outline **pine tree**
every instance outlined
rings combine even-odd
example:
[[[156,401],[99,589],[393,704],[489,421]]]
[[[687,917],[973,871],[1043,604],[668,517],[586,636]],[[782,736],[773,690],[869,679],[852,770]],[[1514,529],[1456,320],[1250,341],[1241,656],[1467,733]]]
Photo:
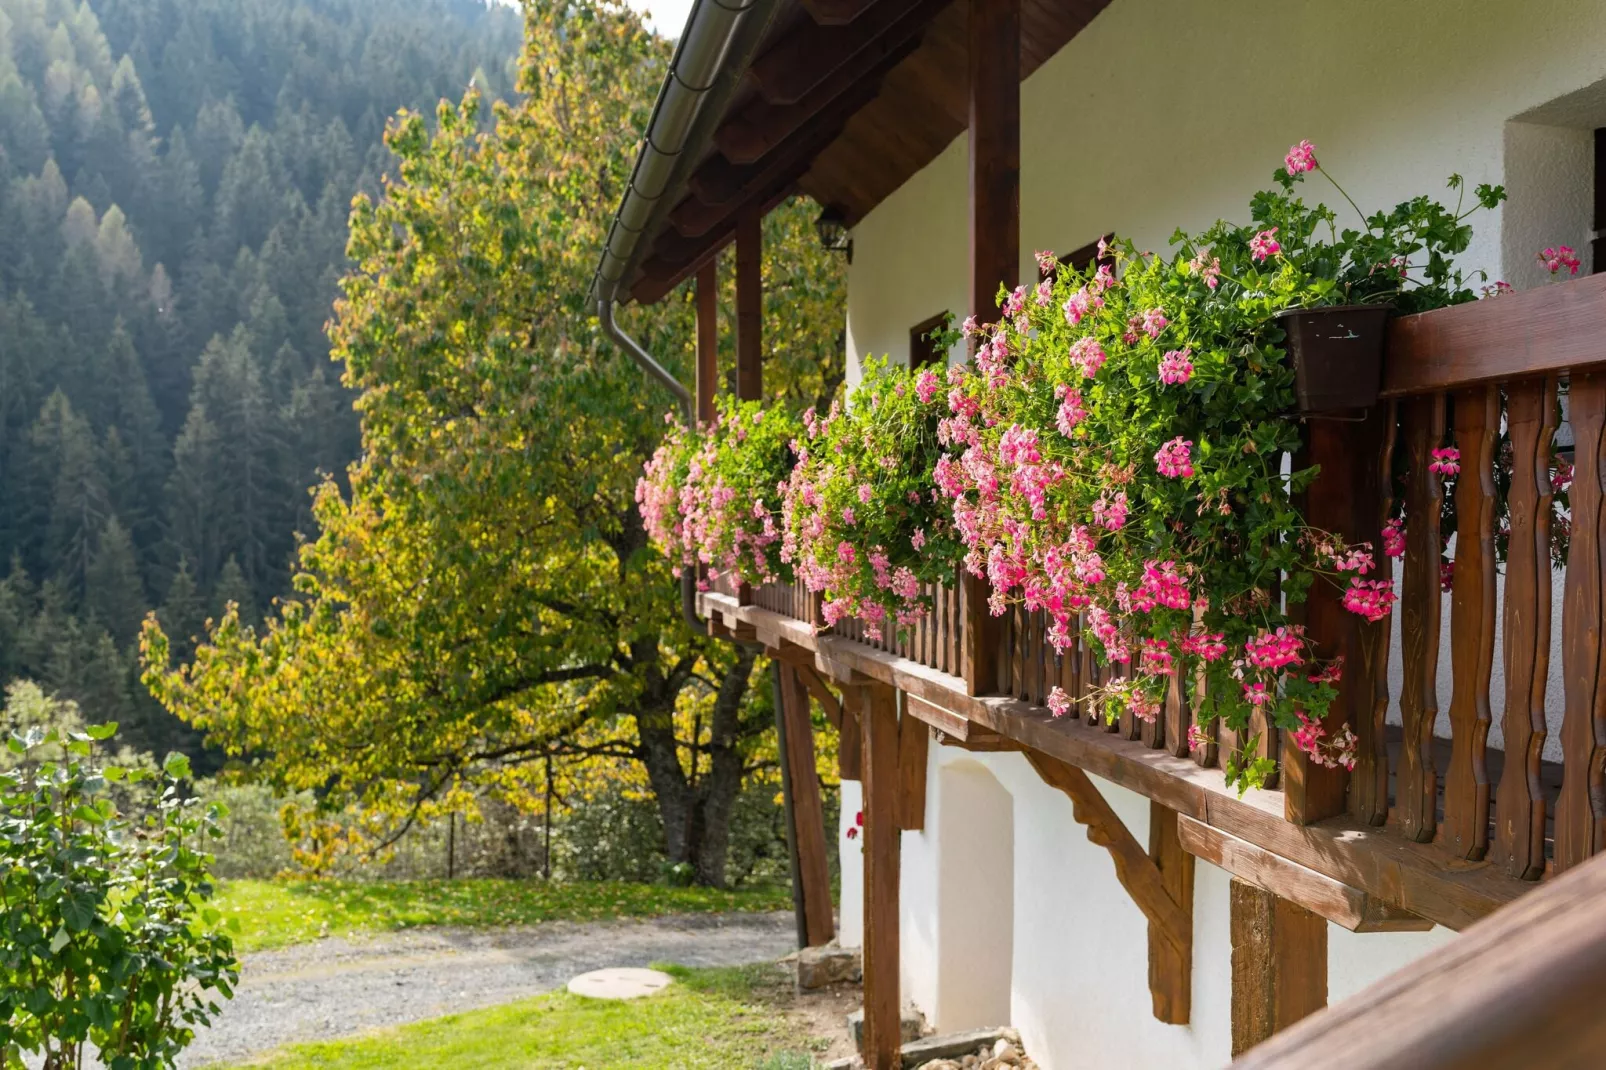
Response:
[[[252,589],[236,559],[231,555],[224,565],[214,592],[214,619],[221,619],[231,604],[237,608],[239,618],[245,623],[255,623],[258,619]]]
[[[99,622],[120,646],[128,646],[135,637],[148,604],[136,559],[134,545],[129,533],[114,516],[108,519],[102,531],[88,571],[85,602],[89,620]]]
[[[181,559],[174,574],[158,616],[164,632],[172,638],[176,656],[186,660],[192,655],[195,642],[204,628],[206,616],[200,592],[196,585],[188,559]]]
[[[35,486],[49,486],[45,534],[40,556],[74,602],[82,597],[97,537],[109,513],[109,496],[98,450],[87,421],[76,413],[63,393],[57,389],[46,402],[32,433],[32,456]]]

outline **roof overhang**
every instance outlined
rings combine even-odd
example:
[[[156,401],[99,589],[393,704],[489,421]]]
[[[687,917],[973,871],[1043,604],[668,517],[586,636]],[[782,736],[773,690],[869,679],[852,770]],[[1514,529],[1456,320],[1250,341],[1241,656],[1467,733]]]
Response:
[[[938,155],[968,126],[967,20],[972,0],[772,0],[763,16],[750,21],[751,39],[733,43],[720,57],[716,90],[707,95],[700,113],[650,202],[623,203],[602,266],[611,277],[606,290],[617,301],[656,302],[733,240],[738,218],[751,211],[764,212],[797,191],[838,212],[851,226]],[[1029,76],[1096,16],[1110,0],[1021,0],[1021,78]],[[714,0],[699,0],[680,43],[684,49],[705,7]],[[654,153],[651,126],[637,163],[638,175]],[[673,71],[665,84],[654,120],[677,83]]]

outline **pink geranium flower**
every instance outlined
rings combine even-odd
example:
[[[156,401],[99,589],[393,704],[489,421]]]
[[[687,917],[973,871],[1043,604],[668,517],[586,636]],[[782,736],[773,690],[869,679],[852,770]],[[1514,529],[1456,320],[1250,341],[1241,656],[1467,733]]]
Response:
[[[1345,609],[1374,622],[1389,616],[1396,598],[1392,582],[1387,580],[1365,580],[1355,577],[1344,594],[1342,602]]]
[[[1068,696],[1060,686],[1054,686],[1051,690],[1047,700],[1047,704],[1052,716],[1056,718],[1064,716],[1070,710],[1071,702]]]
[[[1539,261],[1552,276],[1558,274],[1563,267],[1567,268],[1570,275],[1577,275],[1581,267],[1581,260],[1572,247],[1565,245],[1555,247],[1548,247],[1535,255]]]
[[[1406,541],[1403,520],[1399,518],[1393,518],[1386,523],[1380,535],[1385,556],[1392,558],[1398,558],[1403,557],[1406,551]]]
[[[1315,149],[1309,140],[1302,140],[1297,144],[1292,146],[1285,157],[1285,165],[1290,176],[1316,170],[1318,166],[1314,153]]]
[[[1193,372],[1193,365],[1191,359],[1191,348],[1178,351],[1168,351],[1162,358],[1159,365],[1159,377],[1163,384],[1176,385],[1188,382]]]
[[[1455,446],[1432,450],[1433,459],[1428,466],[1429,471],[1447,477],[1456,476],[1461,468],[1459,464],[1460,456],[1459,450]]]
[[[1250,246],[1252,258],[1257,261],[1263,261],[1281,251],[1281,245],[1273,238],[1279,228],[1273,227],[1255,234],[1250,242]]]
[[[1191,461],[1191,448],[1194,443],[1179,436],[1161,446],[1154,456],[1158,471],[1163,475],[1174,478],[1183,478],[1190,477],[1195,473]]]

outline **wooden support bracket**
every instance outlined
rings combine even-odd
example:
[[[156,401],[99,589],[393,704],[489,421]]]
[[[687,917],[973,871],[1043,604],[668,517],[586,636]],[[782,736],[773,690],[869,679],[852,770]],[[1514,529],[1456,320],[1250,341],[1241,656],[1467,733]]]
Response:
[[[1327,921],[1286,899],[1235,878],[1230,889],[1231,966],[1232,984],[1231,1009],[1232,1053],[1236,1056],[1327,1004]]]
[[[899,726],[899,825],[902,830],[919,831],[924,829],[927,790],[927,764],[930,732],[926,722],[910,715],[906,704]]]
[[[778,666],[782,701],[782,719],[786,734],[785,758],[788,766],[798,870],[802,887],[806,942],[810,946],[822,946],[835,937],[827,853],[831,839],[826,835],[823,806],[816,767],[808,694],[795,669],[783,662]]]
[[[1151,924],[1151,938],[1159,935],[1177,955],[1191,959],[1192,922],[1191,909],[1191,879],[1188,883],[1187,909],[1172,896],[1171,884],[1082,769],[1036,751],[1027,751],[1025,757],[1046,783],[1064,792],[1072,800],[1074,820],[1088,827],[1088,841],[1107,848],[1115,867],[1117,878]]]

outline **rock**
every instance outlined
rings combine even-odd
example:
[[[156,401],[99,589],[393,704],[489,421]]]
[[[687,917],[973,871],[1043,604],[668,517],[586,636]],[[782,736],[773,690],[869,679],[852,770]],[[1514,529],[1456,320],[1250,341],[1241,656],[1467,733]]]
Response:
[[[796,953],[796,978],[798,991],[806,991],[821,988],[831,984],[860,981],[862,974],[861,954],[858,948],[842,948],[834,944],[821,947],[806,948]]]
[[[1014,1046],[1008,1039],[1000,1037],[993,1045],[992,1058],[1001,1064],[1014,1066],[1019,1064],[1020,1059],[1019,1054]]]
[[[822,1064],[821,1070],[862,1070],[862,1063],[857,1056],[847,1056]]]
[[[901,1039],[905,1045],[919,1038],[922,1030],[923,1020],[919,1012],[910,1007],[904,1007],[901,1024]],[[863,1049],[864,1014],[862,1008],[849,1015],[847,1020],[850,1033],[855,1049]],[[922,1064],[908,1062],[906,1054],[904,1067],[918,1066]],[[933,1055],[927,1059],[939,1057]]]
[[[959,1060],[962,1066],[975,1064],[978,1051],[990,1051],[995,1043],[1004,1040],[999,1029],[987,1029],[925,1037],[905,1043],[901,1050],[905,1070],[929,1065],[939,1060]],[[964,1063],[966,1057],[974,1061],[969,1064]]]
[[[962,1070],[961,1064],[949,1059],[942,1059],[924,1064],[924,1070]]]

